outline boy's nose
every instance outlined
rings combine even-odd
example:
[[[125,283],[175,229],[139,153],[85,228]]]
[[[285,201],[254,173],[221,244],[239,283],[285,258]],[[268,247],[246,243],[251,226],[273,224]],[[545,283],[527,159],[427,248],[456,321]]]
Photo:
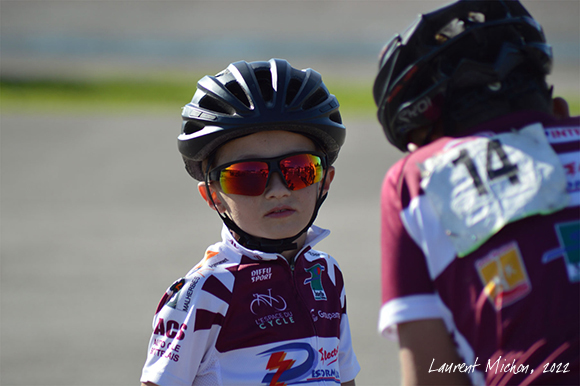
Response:
[[[273,196],[285,196],[290,194],[290,190],[286,184],[282,176],[277,172],[273,172],[270,176],[268,183],[266,187],[266,197]]]

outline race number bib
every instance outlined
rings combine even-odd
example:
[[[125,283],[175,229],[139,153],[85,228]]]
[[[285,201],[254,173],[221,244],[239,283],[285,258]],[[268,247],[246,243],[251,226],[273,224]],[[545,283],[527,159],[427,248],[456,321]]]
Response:
[[[565,207],[569,199],[566,189],[566,176],[558,157],[547,141],[541,124],[534,124],[514,132],[499,134],[492,137],[475,137],[430,158],[421,165],[422,177],[421,185],[455,248],[459,257],[469,254],[509,223],[532,215],[553,213]]]

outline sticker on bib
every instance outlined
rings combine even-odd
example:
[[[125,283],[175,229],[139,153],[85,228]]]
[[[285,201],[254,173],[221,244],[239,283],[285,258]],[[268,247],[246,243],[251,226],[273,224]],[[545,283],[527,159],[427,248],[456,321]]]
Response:
[[[491,137],[474,137],[428,159],[421,165],[422,177],[421,186],[437,214],[459,257],[463,257],[473,251],[509,223],[532,215],[553,213],[566,207],[569,199],[566,189],[566,176],[558,157],[547,141],[541,124],[534,124],[517,131],[499,134]]]
[[[531,290],[531,283],[517,243],[513,242],[492,251],[485,257],[477,261],[475,265],[482,283],[484,292],[495,309],[499,310],[508,306],[525,297]]]

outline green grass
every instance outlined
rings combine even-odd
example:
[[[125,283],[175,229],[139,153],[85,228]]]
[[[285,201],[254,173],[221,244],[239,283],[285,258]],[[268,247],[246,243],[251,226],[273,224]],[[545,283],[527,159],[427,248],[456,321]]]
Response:
[[[196,80],[202,75],[184,80],[175,76],[137,78],[133,77],[86,80],[53,80],[47,79],[29,80],[0,78],[0,108],[2,113],[17,113],[26,112],[64,114],[83,114],[94,112],[101,114],[117,114],[138,112],[142,114],[153,114],[164,113],[179,114],[181,107],[190,101],[195,89]],[[336,95],[340,103],[343,115],[369,116],[374,118],[376,111],[371,93],[372,79],[367,82],[326,79],[326,83],[330,91]],[[571,115],[580,115],[580,99],[578,95],[572,96],[563,95],[569,102]]]
[[[88,81],[66,80],[32,80],[0,79],[0,107],[3,113],[28,111],[32,110],[45,113],[86,113],[92,111],[98,111],[102,113],[116,113],[140,111],[146,113],[179,112],[182,106],[190,101],[195,90],[196,82],[167,77],[166,79],[153,78],[143,79],[109,79]],[[341,104],[341,111],[348,113],[367,113],[374,114],[374,105],[371,94],[371,85],[369,84],[352,84],[339,83],[335,85],[327,84],[329,88],[337,97]]]
[[[92,111],[115,113],[126,111],[160,112],[165,111],[177,111],[190,100],[193,94],[192,86],[170,79],[166,81],[158,80],[118,79],[86,81],[66,80],[24,80],[2,79],[0,83],[0,106],[3,112],[12,112],[36,110],[41,112],[66,113],[84,113]]]

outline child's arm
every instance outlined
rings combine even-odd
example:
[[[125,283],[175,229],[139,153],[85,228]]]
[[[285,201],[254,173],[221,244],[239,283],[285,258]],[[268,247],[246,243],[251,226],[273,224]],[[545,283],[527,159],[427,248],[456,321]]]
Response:
[[[460,372],[436,372],[444,364],[460,364],[464,362],[456,351],[454,342],[441,319],[427,319],[399,324],[398,328],[402,374],[402,385],[419,385],[423,384],[436,385],[470,385],[471,381],[466,375]]]

